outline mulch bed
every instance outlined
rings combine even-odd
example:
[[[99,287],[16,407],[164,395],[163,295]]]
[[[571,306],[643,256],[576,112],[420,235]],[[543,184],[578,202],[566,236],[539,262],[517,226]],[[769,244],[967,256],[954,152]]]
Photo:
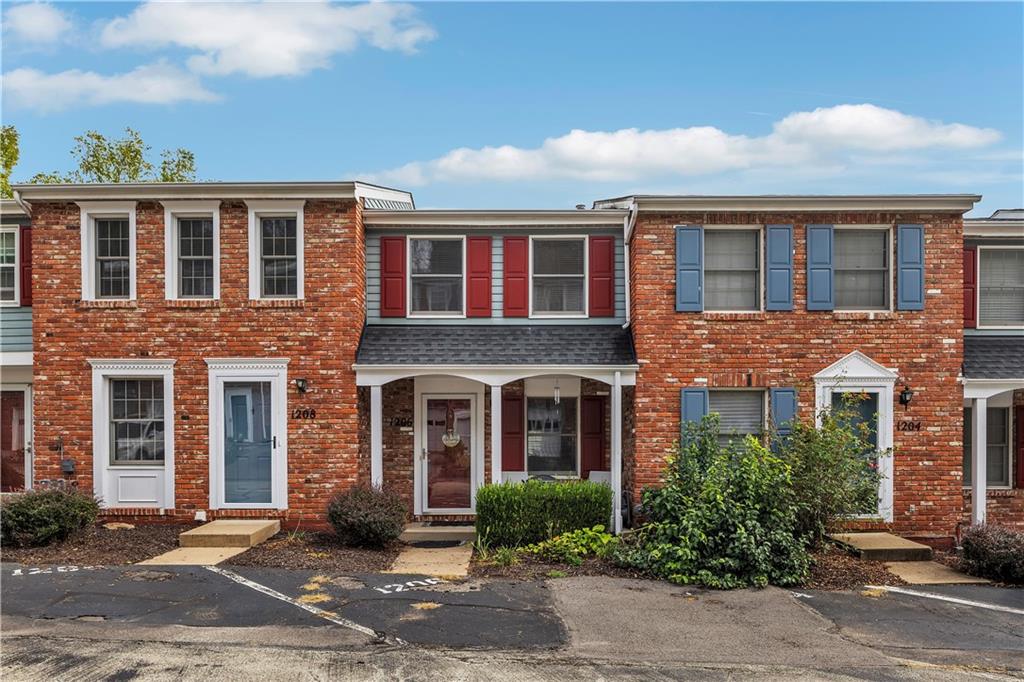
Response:
[[[25,565],[127,565],[148,559],[176,548],[179,534],[195,527],[195,525],[165,524],[138,524],[134,528],[110,530],[98,525],[84,530],[64,542],[42,547],[3,547],[0,556],[4,562],[13,562]]]
[[[857,589],[867,585],[905,585],[905,581],[889,571],[882,562],[866,561],[854,556],[843,550],[832,546],[828,546],[812,554],[813,562],[809,579],[803,586],[810,589],[829,590],[848,590]]]
[[[378,573],[390,568],[402,547],[398,542],[381,549],[368,549],[348,547],[340,545],[333,534],[328,532],[281,532],[263,543],[227,560],[225,564],[240,566],[327,571],[355,574]]]

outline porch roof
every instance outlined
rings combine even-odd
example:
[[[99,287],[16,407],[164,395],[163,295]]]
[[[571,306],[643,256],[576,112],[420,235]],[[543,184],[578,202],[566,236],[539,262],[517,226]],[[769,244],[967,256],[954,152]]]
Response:
[[[360,366],[433,365],[512,366],[517,365],[586,366],[634,366],[637,362],[630,330],[617,325],[372,325],[364,328],[355,363]]]
[[[964,336],[964,347],[963,375],[965,379],[1024,379],[1024,333],[1013,336]]]

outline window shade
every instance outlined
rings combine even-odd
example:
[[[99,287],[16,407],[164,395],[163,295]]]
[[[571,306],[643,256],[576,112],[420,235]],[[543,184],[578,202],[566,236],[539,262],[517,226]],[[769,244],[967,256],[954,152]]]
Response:
[[[979,276],[979,300],[978,321],[980,325],[995,326],[1015,326],[1024,325],[1024,249],[980,249]]]
[[[763,391],[709,391],[709,413],[718,413],[720,421],[720,429],[723,436],[754,434],[761,434],[764,416],[763,401]]]
[[[835,230],[835,285],[836,307],[849,309],[888,308],[888,272],[889,260],[887,251],[888,233],[880,230]]]
[[[756,310],[760,308],[759,285],[759,236],[757,231],[739,230],[706,230],[705,234],[704,285],[706,310]]]
[[[584,242],[580,239],[565,240],[546,239],[534,241],[533,266],[534,275],[584,275]]]

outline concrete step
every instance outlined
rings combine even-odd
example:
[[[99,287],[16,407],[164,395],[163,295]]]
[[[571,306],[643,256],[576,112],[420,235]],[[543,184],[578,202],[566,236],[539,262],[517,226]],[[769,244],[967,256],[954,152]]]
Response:
[[[976,584],[990,584],[990,580],[962,573],[947,566],[934,561],[897,561],[884,564],[890,571],[908,583],[914,585]]]
[[[847,547],[861,558],[866,560],[886,562],[909,561],[930,561],[932,557],[932,550],[929,546],[919,543],[885,532],[852,532],[850,533],[838,533],[828,536],[834,541]]]
[[[246,548],[254,546],[275,535],[280,529],[280,520],[231,520],[217,520],[183,533],[179,535],[179,545],[184,548],[191,547],[221,548],[232,547],[241,547]]]
[[[204,566],[215,565],[241,553],[247,551],[248,547],[181,547],[138,563],[138,565],[159,565]]]
[[[427,522],[415,522],[407,525],[401,535],[400,540],[407,543],[437,541],[460,541],[473,542],[477,538],[474,524],[432,526]]]

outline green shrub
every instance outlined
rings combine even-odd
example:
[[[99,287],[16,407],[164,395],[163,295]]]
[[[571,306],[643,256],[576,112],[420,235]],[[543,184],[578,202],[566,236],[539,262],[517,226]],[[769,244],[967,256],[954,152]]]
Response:
[[[100,508],[96,499],[90,495],[74,490],[46,489],[23,493],[3,503],[0,513],[0,533],[3,545],[20,546],[36,546],[64,540],[73,534],[95,523]]]
[[[492,547],[519,547],[543,541],[566,532],[608,523],[611,516],[612,492],[608,485],[586,481],[554,482],[529,481],[521,483],[487,484],[478,490],[476,498],[476,525],[479,537]]]
[[[617,547],[618,538],[605,531],[605,526],[597,525],[591,528],[580,529],[564,533],[554,538],[525,547],[523,551],[530,553],[550,562],[570,564],[576,566],[580,565],[583,559],[592,556],[606,557]]]
[[[701,584],[716,588],[797,584],[806,578],[810,562],[803,539],[796,533],[797,519],[791,503],[789,467],[752,437],[720,445],[718,415],[711,415],[698,424],[687,424],[682,443],[669,459],[663,486],[643,492],[643,511],[649,521],[628,538],[623,539],[615,556],[621,563],[679,584]]]
[[[382,547],[398,539],[404,527],[407,516],[407,509],[402,499],[394,492],[361,486],[346,490],[335,495],[329,503],[327,509],[328,520],[342,544],[363,547]]]
[[[820,415],[820,425],[795,421],[788,436],[778,439],[777,455],[790,467],[792,503],[796,512],[796,533],[805,537],[811,545],[817,546],[846,519],[857,514],[877,513],[880,476],[877,466],[877,458],[869,441],[868,426],[857,421],[856,410],[857,398],[851,397],[837,410],[825,410]]]
[[[961,563],[968,573],[1004,583],[1024,583],[1024,532],[1009,527],[993,525],[983,525],[968,528],[963,534],[961,540]]]

